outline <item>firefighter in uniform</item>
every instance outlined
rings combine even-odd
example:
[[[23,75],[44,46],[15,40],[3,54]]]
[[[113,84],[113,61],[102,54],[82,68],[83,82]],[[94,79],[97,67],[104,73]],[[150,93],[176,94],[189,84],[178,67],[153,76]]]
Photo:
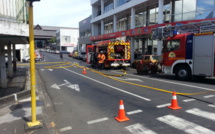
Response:
[[[104,69],[104,62],[106,58],[106,57],[103,52],[104,51],[100,51],[100,54],[99,52],[97,59],[98,57],[98,69]]]

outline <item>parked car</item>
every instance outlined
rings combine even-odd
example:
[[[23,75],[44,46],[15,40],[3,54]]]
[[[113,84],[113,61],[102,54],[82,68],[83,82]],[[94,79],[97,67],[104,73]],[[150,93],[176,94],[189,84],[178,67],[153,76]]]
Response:
[[[78,58],[78,60],[82,60],[83,56],[81,53],[82,52],[78,52],[77,60]]]
[[[73,57],[74,53],[74,50],[72,53],[71,51],[68,55],[68,57]]]
[[[162,58],[161,56],[151,55],[143,55],[141,60],[137,61],[135,64],[137,73],[140,74],[146,73],[146,74],[151,72],[152,73],[161,72],[162,62]]]
[[[86,54],[83,54],[82,60],[85,61],[86,61]]]
[[[55,54],[59,54],[61,52],[59,50],[55,50]]]
[[[30,56],[25,56],[22,60],[22,62],[27,63],[25,62],[30,62]]]
[[[71,52],[65,51],[60,51],[60,53],[65,54],[69,54]]]
[[[143,57],[145,55],[142,55],[137,58],[133,60],[135,61],[132,62],[132,67],[135,68],[136,68],[136,63],[140,61]]]
[[[73,51],[73,53],[72,57],[75,59],[77,59],[78,55],[78,51]]]

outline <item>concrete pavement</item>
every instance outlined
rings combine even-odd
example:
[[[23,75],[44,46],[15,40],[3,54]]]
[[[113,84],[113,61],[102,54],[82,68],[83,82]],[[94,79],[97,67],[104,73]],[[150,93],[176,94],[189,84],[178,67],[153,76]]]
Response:
[[[55,133],[54,130],[54,125],[49,117],[50,116],[43,117],[48,114],[45,112],[49,113],[52,109],[44,107],[45,106],[44,102],[44,98],[42,89],[44,88],[43,86],[43,82],[42,82],[37,72],[36,77],[37,83],[36,87],[37,101],[36,100],[37,105],[36,112],[37,116],[36,116],[39,121],[43,124],[42,127],[36,128],[38,129],[30,128],[30,129],[26,127],[26,123],[31,121],[31,108],[30,87],[30,80],[28,68],[17,68],[17,70],[13,78],[9,78],[8,84],[8,88],[3,88],[5,89],[0,88],[0,133],[9,134],[23,134],[27,133],[36,134],[42,134]]]

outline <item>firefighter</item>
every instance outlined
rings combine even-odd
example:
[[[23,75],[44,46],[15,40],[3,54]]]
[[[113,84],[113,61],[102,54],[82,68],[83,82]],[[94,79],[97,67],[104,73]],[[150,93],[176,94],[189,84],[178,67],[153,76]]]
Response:
[[[103,52],[104,51],[100,51],[100,54],[99,52],[97,59],[98,57],[98,69],[104,69],[104,62],[106,58],[106,57]]]
[[[63,59],[63,54],[64,53],[60,52],[60,57],[62,61]]]
[[[34,53],[34,59],[37,64],[37,55],[38,54]]]

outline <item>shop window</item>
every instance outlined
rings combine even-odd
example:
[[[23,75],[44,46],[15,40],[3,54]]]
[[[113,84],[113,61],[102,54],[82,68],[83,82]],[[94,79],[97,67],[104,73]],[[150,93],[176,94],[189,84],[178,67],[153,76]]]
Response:
[[[71,41],[70,40],[70,36],[63,36],[62,39],[62,43],[70,43]]]
[[[213,9],[214,5],[214,0],[197,0],[197,11],[202,10],[206,10]]]
[[[183,20],[194,20],[195,18],[195,16],[196,12],[192,12],[188,13],[184,13],[183,16]]]
[[[175,1],[175,14],[183,13],[182,12],[182,0],[178,1]]]
[[[197,11],[196,15],[196,19],[206,19],[213,18],[213,11],[211,10],[209,11]]]
[[[196,11],[196,0],[183,0],[183,13]],[[204,0],[204,1],[205,1],[206,0]],[[177,5],[176,4],[176,6],[177,6]]]

